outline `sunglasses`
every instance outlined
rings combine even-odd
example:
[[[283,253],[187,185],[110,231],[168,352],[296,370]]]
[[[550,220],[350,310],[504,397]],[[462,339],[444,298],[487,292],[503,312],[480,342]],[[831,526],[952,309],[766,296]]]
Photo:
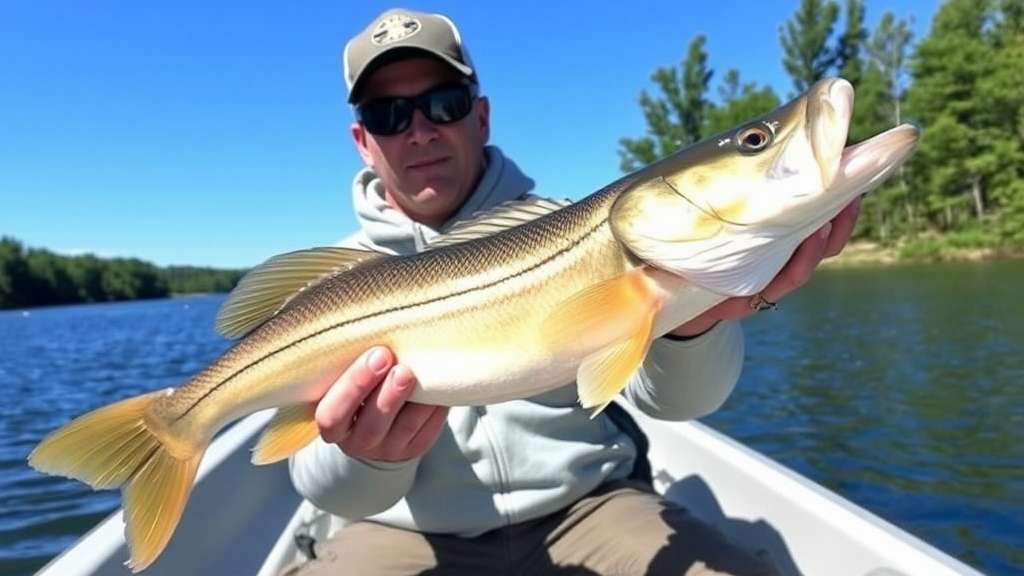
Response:
[[[393,97],[377,98],[356,106],[355,111],[357,119],[369,133],[379,136],[390,136],[402,133],[409,128],[415,110],[419,109],[432,123],[440,125],[456,122],[466,117],[472,109],[473,102],[478,95],[477,85],[458,83],[438,86],[413,97]]]

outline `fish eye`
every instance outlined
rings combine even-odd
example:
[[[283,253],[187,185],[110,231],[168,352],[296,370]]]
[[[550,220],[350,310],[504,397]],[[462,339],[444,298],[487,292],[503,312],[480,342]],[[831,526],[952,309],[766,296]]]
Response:
[[[752,126],[742,130],[737,137],[738,146],[742,152],[758,152],[764,149],[771,141],[771,133],[763,127],[759,126]]]

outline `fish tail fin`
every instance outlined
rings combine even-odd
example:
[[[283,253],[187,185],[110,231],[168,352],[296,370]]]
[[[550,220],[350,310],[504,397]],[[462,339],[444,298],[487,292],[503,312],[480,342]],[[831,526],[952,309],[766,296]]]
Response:
[[[78,479],[96,489],[121,488],[126,539],[132,555],[126,565],[135,573],[150,565],[165,548],[179,521],[191,491],[204,450],[188,450],[175,443],[172,449],[162,436],[166,435],[148,425],[144,416],[149,406],[166,392],[160,391],[120,401],[85,414],[47,436],[30,455],[28,464],[42,472]]]

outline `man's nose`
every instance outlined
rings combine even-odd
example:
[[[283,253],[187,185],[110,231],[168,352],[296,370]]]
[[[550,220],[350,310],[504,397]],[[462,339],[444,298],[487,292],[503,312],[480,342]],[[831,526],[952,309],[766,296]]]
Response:
[[[425,116],[420,109],[414,110],[408,131],[408,137],[410,141],[414,143],[426,143],[438,137],[438,127]]]

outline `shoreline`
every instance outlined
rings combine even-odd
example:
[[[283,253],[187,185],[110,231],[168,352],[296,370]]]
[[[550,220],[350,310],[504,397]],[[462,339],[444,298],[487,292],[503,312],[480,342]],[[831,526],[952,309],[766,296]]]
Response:
[[[919,255],[907,255],[900,246],[886,246],[874,241],[856,240],[849,243],[839,255],[825,260],[821,263],[821,267],[845,267],[953,262],[976,262],[1024,259],[1024,250],[986,247],[974,248],[957,248],[945,247]]]

